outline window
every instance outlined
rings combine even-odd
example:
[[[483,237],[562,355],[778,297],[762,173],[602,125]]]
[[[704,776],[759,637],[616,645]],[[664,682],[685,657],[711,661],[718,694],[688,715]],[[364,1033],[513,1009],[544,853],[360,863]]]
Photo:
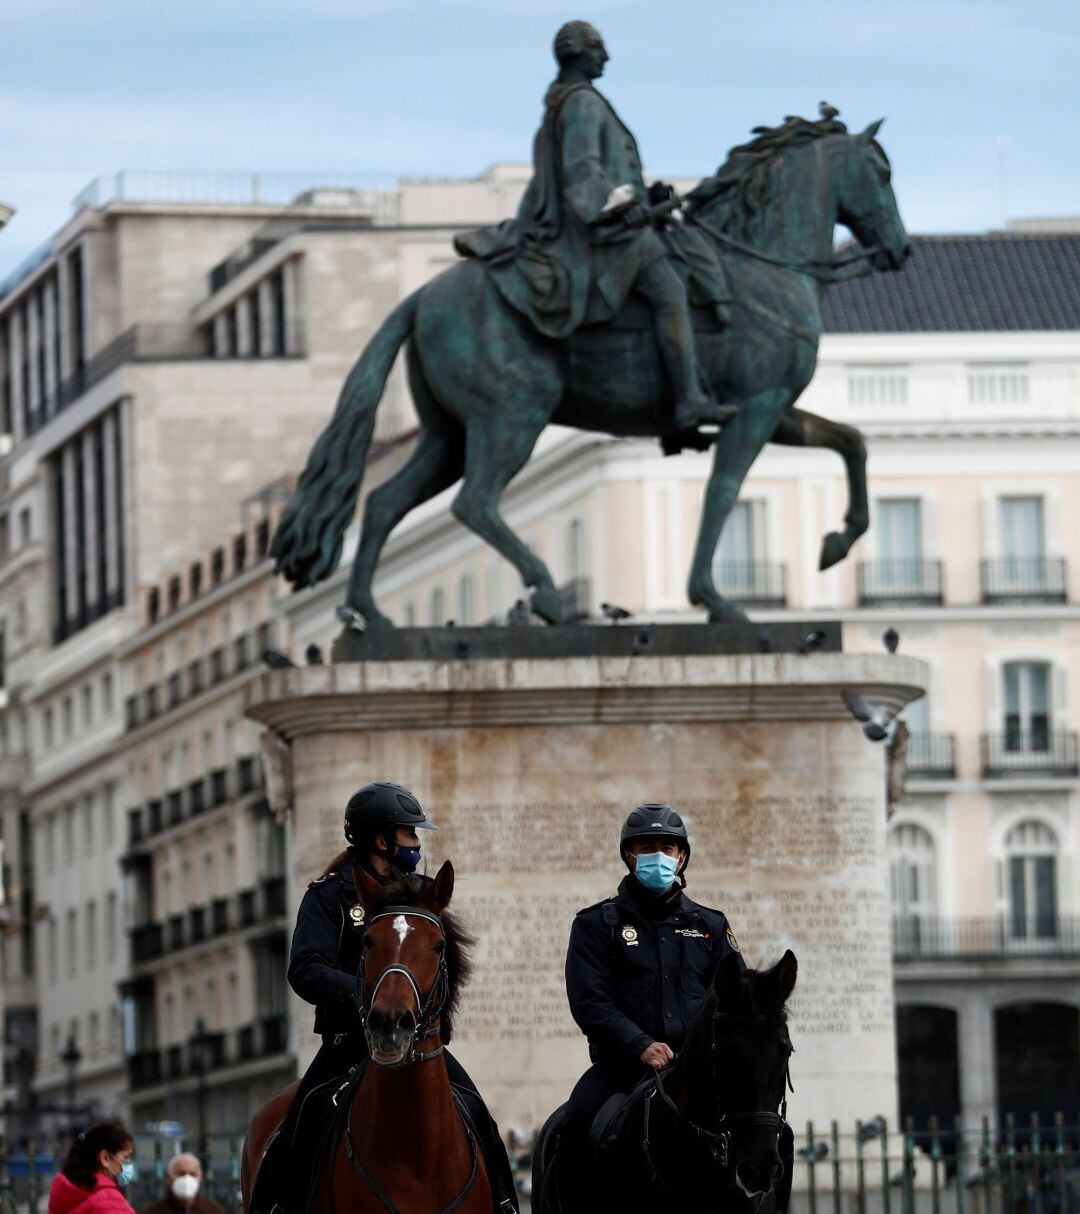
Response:
[[[564,555],[567,581],[572,581],[586,576],[587,570],[586,564],[584,523],[581,518],[575,517],[568,521],[565,531],[564,540]]]
[[[879,554],[882,560],[895,563],[899,573],[906,567],[914,569],[922,556],[922,528],[920,499],[882,499],[877,502],[877,516],[875,529]]]
[[[748,596],[754,594],[758,565],[764,546],[764,501],[739,501],[733,507],[724,523],[715,561],[715,576],[723,592],[736,595]]]
[[[75,808],[72,804],[64,808],[63,821],[64,855],[66,861],[71,862],[75,857]]]
[[[429,625],[434,626],[441,626],[446,623],[446,618],[443,588],[436,587],[431,591],[429,609]]]
[[[465,626],[471,625],[475,621],[474,590],[474,582],[471,574],[465,573],[458,579],[457,588],[457,598],[455,614],[455,621],[458,625]]]
[[[1047,938],[1056,936],[1056,870],[1057,838],[1049,827],[1037,821],[1024,821],[1013,827],[1005,840],[1008,917],[1010,934],[1014,939]]]
[[[56,817],[52,814],[46,819],[45,838],[45,865],[47,873],[51,874],[55,871],[56,859]]]
[[[95,838],[94,821],[95,808],[92,793],[85,798],[83,810],[83,843],[84,851],[90,854],[93,850]]]
[[[89,1013],[88,1022],[88,1049],[92,1055],[97,1054],[100,1047],[100,1017],[98,1011],[93,1011]]]
[[[49,982],[55,984],[58,979],[59,957],[58,924],[55,915],[50,915],[47,924],[47,951]]]
[[[257,287],[248,296],[248,310],[250,325],[250,346],[249,353],[254,357],[259,357],[262,352],[262,324],[260,292]]]
[[[1012,662],[1004,665],[1002,669],[1005,747],[1008,751],[1047,751],[1050,743],[1050,704],[1051,670],[1048,662]]]
[[[101,683],[101,692],[102,710],[105,715],[110,715],[114,710],[115,703],[114,698],[114,684],[112,674],[107,672],[103,675]]]
[[[936,914],[936,889],[935,848],[932,836],[922,826],[905,821],[897,825],[890,832],[888,842],[890,861],[890,882],[892,911],[900,925],[899,930],[909,936],[925,929],[926,921]],[[919,943],[917,938],[906,942],[913,944]]]
[[[117,906],[117,895],[113,890],[106,895],[105,912],[105,948],[104,952],[106,962],[111,964],[115,962],[117,955],[117,937],[118,929]]]
[[[106,784],[104,791],[102,813],[104,842],[107,847],[113,846],[116,838],[116,789],[114,784]]]
[[[97,961],[98,926],[97,913],[97,903],[92,900],[87,904],[85,926],[85,942],[86,964],[88,969],[96,969]]]
[[[55,741],[54,712],[52,706],[48,706],[44,710],[42,719],[43,725],[42,730],[45,750],[53,747]]]
[[[75,977],[77,970],[77,954],[78,950],[77,931],[77,917],[74,909],[69,909],[66,914],[65,931],[66,966],[68,977]]]
[[[31,517],[31,513],[29,507],[22,509],[19,513],[19,538],[20,546],[27,546],[31,541],[32,536]]]
[[[876,368],[848,372],[848,403],[853,406],[898,405],[906,404],[908,399],[908,383],[907,374],[900,368],[880,367]]]
[[[1012,496],[999,498],[999,548],[1001,564],[1000,574],[1006,585],[1040,582],[1046,578],[1045,514],[1043,497],[1039,496]]]
[[[82,723],[83,727],[88,727],[92,723],[93,715],[93,689],[92,684],[86,683],[81,690],[81,701]]]
[[[968,397],[971,404],[1003,404],[1024,403],[1028,401],[1030,385],[1028,369],[1022,365],[996,366],[972,366],[968,372]]]
[[[61,712],[63,736],[66,738],[70,738],[73,732],[74,724],[74,714],[72,697],[68,695],[63,698],[61,706]]]
[[[411,628],[415,626],[416,622],[416,615],[415,604],[411,599],[404,604],[403,613],[403,626]]]

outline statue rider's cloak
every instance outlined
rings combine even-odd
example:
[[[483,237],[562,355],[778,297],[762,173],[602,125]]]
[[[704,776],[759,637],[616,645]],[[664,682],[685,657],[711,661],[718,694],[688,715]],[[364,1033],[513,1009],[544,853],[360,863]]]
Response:
[[[543,120],[534,142],[534,174],[513,220],[462,234],[454,240],[459,253],[483,260],[500,294],[547,338],[567,338],[582,325],[604,323],[620,309],[643,267],[667,255],[686,285],[691,303],[703,306],[725,303],[730,297],[723,270],[711,249],[697,232],[674,222],[659,232],[650,227],[631,229],[621,222],[597,223],[615,187],[628,185],[637,201],[649,203],[636,141],[605,98],[587,82],[554,83],[547,93]]]

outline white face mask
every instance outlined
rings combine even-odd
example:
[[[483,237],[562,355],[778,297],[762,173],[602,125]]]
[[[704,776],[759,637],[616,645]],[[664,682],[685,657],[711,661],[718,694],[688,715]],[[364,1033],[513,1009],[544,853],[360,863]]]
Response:
[[[180,1200],[185,1201],[193,1199],[198,1191],[200,1182],[195,1176],[188,1174],[182,1174],[173,1179],[171,1186],[173,1194]]]

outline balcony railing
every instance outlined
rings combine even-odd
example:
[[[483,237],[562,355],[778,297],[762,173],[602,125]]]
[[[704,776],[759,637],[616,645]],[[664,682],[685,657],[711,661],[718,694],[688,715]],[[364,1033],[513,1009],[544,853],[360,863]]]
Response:
[[[858,598],[861,606],[892,605],[939,605],[943,602],[942,587],[942,564],[940,560],[927,560],[919,558],[898,558],[859,562],[857,569]]]
[[[181,914],[171,915],[167,922],[167,947],[169,951],[177,951],[185,947],[186,938],[185,925],[185,917]]]
[[[191,907],[189,914],[189,930],[191,944],[200,943],[207,940],[206,907]]]
[[[169,826],[179,825],[183,820],[184,815],[183,794],[181,790],[177,789],[168,792],[166,796],[167,816],[167,822]]]
[[[588,578],[580,577],[571,580],[559,587],[558,591],[563,604],[564,622],[574,622],[588,618],[590,603],[590,583]]]
[[[982,768],[984,779],[1041,776],[1052,777],[1070,777],[1078,774],[1077,748],[1077,734],[1071,731],[1034,730],[1025,732],[1006,729],[1000,733],[987,733],[982,736]]]
[[[156,1049],[136,1052],[129,1056],[127,1060],[129,1083],[132,1089],[144,1088],[160,1082],[162,1077],[162,1062],[161,1051]]]
[[[206,797],[206,785],[204,779],[196,779],[189,784],[188,791],[188,808],[190,816],[202,813],[207,808]]]
[[[714,573],[717,587],[722,595],[740,604],[761,607],[782,607],[786,605],[786,566],[779,562],[757,561],[719,561],[715,564]]]
[[[133,963],[138,964],[154,960],[162,956],[164,951],[163,930],[161,923],[148,923],[135,927],[131,930],[132,956]]]
[[[954,779],[956,774],[955,757],[955,737],[950,733],[911,732],[909,736],[907,754],[907,769],[909,777],[927,779]]]
[[[254,791],[256,787],[256,770],[254,757],[246,756],[237,759],[237,792],[242,795]]]
[[[240,926],[246,927],[253,926],[256,921],[256,891],[251,889],[241,891],[236,895],[237,901],[237,920]]]
[[[211,804],[216,807],[226,802],[228,798],[228,790],[227,771],[223,769],[215,769],[210,773],[211,795]]]
[[[204,662],[201,658],[193,661],[189,664],[188,671],[188,694],[193,697],[201,693],[204,687]]]
[[[210,667],[210,675],[211,683],[215,685],[224,681],[227,676],[227,655],[224,647],[218,647],[209,654]]]
[[[180,672],[174,672],[168,676],[167,685],[167,700],[169,709],[177,707],[182,701],[183,696],[182,681],[182,676]]]
[[[972,962],[1018,958],[1053,959],[1080,958],[1080,916],[1061,916],[1051,913],[1041,916],[944,917],[911,915],[894,917],[892,923],[892,952],[895,961],[959,960]]]
[[[211,928],[214,935],[222,935],[228,932],[230,927],[229,906],[229,900],[223,897],[215,899],[210,903],[211,919]]]
[[[262,880],[263,902],[263,915],[267,918],[284,916],[287,912],[285,882],[284,877],[273,877]]]
[[[987,604],[1015,602],[1065,602],[1067,597],[1066,565],[1063,558],[1043,556],[984,558],[980,565],[983,602]]]

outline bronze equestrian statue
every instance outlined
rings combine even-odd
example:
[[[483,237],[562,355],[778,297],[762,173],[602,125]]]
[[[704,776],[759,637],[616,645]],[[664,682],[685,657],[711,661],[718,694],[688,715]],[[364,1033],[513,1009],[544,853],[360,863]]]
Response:
[[[608,57],[598,33],[583,22],[571,22],[555,38],[560,74],[550,89],[536,146],[535,175],[514,221],[460,236],[457,247],[468,256],[401,302],[370,341],[347,378],[330,422],[316,443],[271,544],[277,567],[299,589],[333,573],[355,511],[377,407],[395,357],[403,345],[421,433],[406,466],[368,496],[345,604],[371,627],[393,626],[373,600],[371,585],[380,552],[393,528],[419,504],[463,479],[450,510],[518,569],[536,613],[553,624],[563,619],[563,602],[547,567],[510,528],[498,510],[502,491],[528,459],[543,428],[553,423],[620,436],[657,437],[669,454],[687,446],[714,447],[687,596],[716,622],[746,617],[716,589],[711,568],[721,529],[751,465],[766,442],[833,449],[845,462],[850,494],[844,529],[823,538],[821,568],[841,561],[868,526],[864,444],[857,430],[794,407],[815,369],[827,284],[862,260],[865,268],[900,269],[911,250],[891,186],[889,162],[876,137],[880,121],[853,135],[827,106],[817,121],[790,116],[777,128],[759,128],[675,208],[668,188],[646,192],[633,138],[591,83]],[[850,228],[863,250],[838,257],[832,246],[837,222]]]

